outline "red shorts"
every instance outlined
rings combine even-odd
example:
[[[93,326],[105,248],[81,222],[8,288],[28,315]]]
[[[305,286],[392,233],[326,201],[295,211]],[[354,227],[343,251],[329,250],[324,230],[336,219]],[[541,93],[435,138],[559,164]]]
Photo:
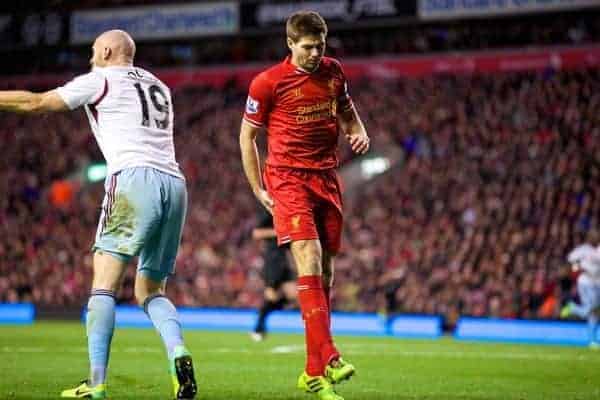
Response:
[[[342,209],[341,186],[340,180],[335,170],[312,170],[265,166],[264,179],[267,190],[274,202],[273,219],[279,245],[299,240],[319,239],[324,250],[334,254],[339,251],[341,244],[341,236],[343,221]]]

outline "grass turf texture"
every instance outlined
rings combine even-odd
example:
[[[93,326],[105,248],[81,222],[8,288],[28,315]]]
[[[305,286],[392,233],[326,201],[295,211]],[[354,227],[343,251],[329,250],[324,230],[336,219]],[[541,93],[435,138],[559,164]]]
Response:
[[[434,400],[471,400],[494,399],[502,400],[567,399],[600,399],[600,353],[585,348],[457,342],[451,339],[423,341],[373,337],[369,338],[341,336],[336,340],[345,357],[357,367],[357,375],[350,381],[339,386],[339,392],[348,400],[406,400],[411,399]],[[295,387],[296,379],[304,366],[303,337],[299,335],[273,334],[263,343],[253,343],[244,332],[211,332],[185,331],[186,343],[193,354],[199,387],[199,399],[226,400],[238,399],[309,400],[317,397],[299,392]],[[0,326],[0,399],[56,399],[61,390],[75,385],[87,375],[87,356],[84,325],[75,322],[63,323],[39,322],[29,326]],[[164,351],[158,335],[152,329],[117,329],[114,337],[109,370],[108,389],[110,399],[170,399],[171,390]]]

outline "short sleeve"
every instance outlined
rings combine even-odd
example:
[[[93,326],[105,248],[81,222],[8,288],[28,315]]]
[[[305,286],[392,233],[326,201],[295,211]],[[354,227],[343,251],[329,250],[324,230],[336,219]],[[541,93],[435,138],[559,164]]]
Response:
[[[251,83],[244,113],[244,119],[253,126],[261,127],[266,124],[272,101],[272,89],[271,85],[263,74],[259,74]]]
[[[103,95],[106,89],[107,82],[105,77],[100,73],[92,71],[92,72],[79,76],[55,90],[71,110],[87,104],[93,104],[99,100]]]

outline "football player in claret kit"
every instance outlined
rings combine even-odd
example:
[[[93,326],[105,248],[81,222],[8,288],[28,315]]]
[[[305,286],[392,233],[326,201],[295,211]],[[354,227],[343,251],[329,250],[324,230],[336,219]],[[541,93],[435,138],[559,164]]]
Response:
[[[251,83],[240,133],[240,143],[244,170],[255,196],[273,215],[278,245],[289,244],[297,269],[298,299],[305,327],[306,355],[305,369],[298,379],[298,388],[316,395],[323,400],[343,400],[335,391],[333,385],[351,377],[355,371],[354,366],[343,360],[332,339],[330,327],[330,299],[335,257],[340,249],[343,217],[340,180],[335,170],[339,163],[336,152],[339,133],[343,133],[355,153],[362,154],[369,149],[369,138],[349,95],[345,76],[339,61],[324,56],[327,32],[326,23],[317,12],[301,11],[290,16],[286,22],[287,45],[292,53],[284,61],[257,75]],[[268,154],[262,176],[255,138],[263,128],[267,133]]]
[[[78,77],[57,89],[42,93],[33,93],[26,91],[0,91],[0,110],[27,113],[39,113],[72,110],[81,107],[85,109],[92,131],[107,162],[108,174],[105,184],[106,191],[94,246],[93,279],[86,319],[90,368],[90,377],[76,387],[62,391],[61,397],[103,399],[107,398],[106,379],[110,349],[115,323],[115,297],[128,261],[139,255],[138,269],[135,281],[135,297],[160,334],[166,348],[175,399],[193,399],[197,391],[191,356],[183,342],[181,327],[175,307],[165,295],[166,280],[174,271],[175,259],[180,241],[187,208],[187,191],[184,177],[175,159],[173,139],[173,108],[169,88],[151,73],[133,65],[135,43],[126,31],[112,30],[103,33],[93,42],[92,71]]]

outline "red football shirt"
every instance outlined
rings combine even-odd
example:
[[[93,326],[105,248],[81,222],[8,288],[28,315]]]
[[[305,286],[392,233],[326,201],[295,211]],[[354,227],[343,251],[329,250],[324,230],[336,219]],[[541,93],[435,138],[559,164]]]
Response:
[[[318,68],[310,73],[303,71],[292,64],[289,55],[283,62],[268,69],[255,77],[250,86],[244,117],[247,122],[256,127],[267,127],[268,155],[266,161],[269,166],[309,169],[328,169],[337,167],[338,161],[336,152],[338,137],[337,115],[348,110],[353,106],[347,88],[347,82],[340,64],[337,60],[323,56]]]

